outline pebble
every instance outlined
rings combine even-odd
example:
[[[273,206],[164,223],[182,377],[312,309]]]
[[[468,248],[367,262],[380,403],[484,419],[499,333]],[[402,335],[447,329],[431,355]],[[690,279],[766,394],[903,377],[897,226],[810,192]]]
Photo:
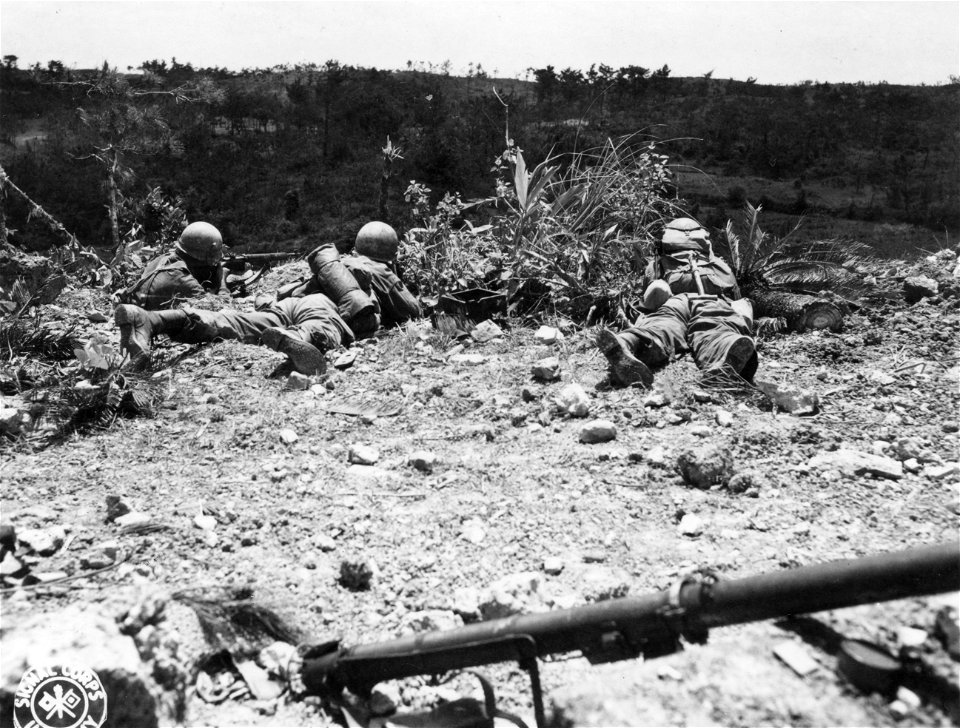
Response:
[[[314,546],[323,552],[330,552],[336,549],[336,543],[333,538],[325,534],[317,534],[313,539]]]
[[[521,397],[522,401],[527,402],[533,402],[539,399],[539,395],[528,387],[523,387],[521,390]]]
[[[581,429],[579,436],[580,442],[588,444],[596,444],[610,441],[615,439],[617,435],[617,431],[615,425],[610,421],[601,419],[597,419],[586,423]]]
[[[903,646],[908,647],[918,647],[923,645],[927,641],[928,634],[925,630],[909,627],[901,627],[897,633],[899,643]]]
[[[561,376],[561,364],[558,357],[547,357],[536,362],[531,369],[532,376],[537,380],[549,382],[558,380]]]
[[[662,392],[657,391],[646,396],[642,401],[642,405],[647,408],[662,408],[670,403],[670,399]]]
[[[738,494],[745,493],[752,488],[759,490],[760,479],[754,472],[742,472],[734,475],[730,478],[727,487],[730,492]]]
[[[683,516],[677,527],[678,532],[682,535],[689,536],[696,536],[702,534],[704,527],[704,523],[701,518],[694,514],[688,513]]]
[[[476,342],[483,343],[504,335],[502,328],[494,322],[490,320],[486,320],[477,324],[470,335]]]
[[[925,476],[933,480],[938,480],[953,476],[960,475],[960,463],[954,462],[948,462],[941,465],[928,466],[925,471]]]
[[[715,445],[705,445],[697,448],[689,448],[681,452],[677,458],[676,465],[679,472],[685,482],[698,488],[705,489],[715,485],[725,483],[732,475],[732,459],[728,450]]]
[[[734,421],[734,415],[729,411],[722,409],[717,409],[715,413],[715,420],[718,425],[722,427],[729,427],[733,425]]]
[[[469,366],[476,366],[484,363],[487,359],[483,355],[475,353],[471,353],[467,354],[456,354],[450,357],[450,361],[454,363],[463,364]]]
[[[828,471],[835,470],[849,477],[870,474],[877,476],[896,480],[903,477],[903,467],[901,462],[891,458],[858,451],[847,448],[841,448],[835,451],[823,451],[811,458],[808,464],[811,468]]]
[[[394,714],[402,703],[399,687],[394,682],[381,682],[373,690],[368,701],[367,706],[372,715],[381,717]]]
[[[333,363],[333,368],[340,370],[346,369],[353,365],[358,355],[358,350],[354,349],[348,349],[338,356]]]
[[[896,695],[896,699],[904,704],[912,711],[921,707],[922,702],[920,697],[913,691],[903,686],[899,686]]]
[[[33,551],[42,556],[48,556],[52,555],[63,546],[67,536],[66,531],[62,526],[54,526],[49,528],[39,529],[29,529],[18,531],[17,538],[20,543],[28,545]]]
[[[195,517],[193,521],[194,525],[198,528],[205,531],[210,531],[216,528],[217,524],[216,518],[210,515],[201,514]]]
[[[558,407],[565,413],[573,417],[586,417],[590,411],[590,399],[583,387],[576,383],[571,383],[562,389],[557,395],[555,400]]]
[[[925,276],[915,276],[906,278],[903,283],[903,291],[905,300],[909,303],[915,303],[924,298],[932,297],[937,295],[939,291],[939,286],[937,281]]]
[[[792,414],[799,415],[816,414],[820,408],[820,402],[819,395],[815,392],[765,381],[757,380],[756,385],[780,411]]]
[[[564,339],[564,334],[557,329],[543,324],[534,334],[534,338],[539,342],[545,344],[553,344]]]
[[[136,511],[132,511],[114,519],[114,523],[123,528],[129,528],[146,525],[152,523],[152,518],[146,513]]]
[[[433,453],[422,449],[411,454],[407,462],[418,470],[427,473],[431,473],[437,462],[437,456]]]
[[[352,445],[348,453],[348,462],[360,465],[372,465],[379,461],[380,455],[378,450],[372,446],[360,445]]]
[[[543,562],[543,570],[546,574],[554,576],[558,575],[564,570],[564,561],[559,557],[546,557]]]
[[[606,553],[599,551],[589,551],[584,553],[582,558],[585,563],[602,563],[606,561]]]
[[[774,655],[794,671],[799,677],[804,677],[818,668],[818,664],[804,649],[794,642],[787,641],[779,643],[773,650]]]
[[[373,573],[373,569],[368,563],[361,561],[351,561],[345,560],[341,562],[339,582],[341,586],[351,591],[365,591],[370,589]]]
[[[285,444],[290,445],[298,441],[298,435],[293,429],[289,428],[285,428],[280,430],[279,435],[280,440]]]
[[[299,372],[291,372],[286,381],[285,387],[290,390],[306,390],[311,388],[311,382],[309,377]]]

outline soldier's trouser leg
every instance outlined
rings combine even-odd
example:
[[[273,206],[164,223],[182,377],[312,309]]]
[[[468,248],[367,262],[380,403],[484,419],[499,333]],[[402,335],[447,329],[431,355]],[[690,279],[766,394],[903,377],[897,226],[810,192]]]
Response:
[[[690,314],[689,294],[679,294],[670,298],[653,313],[645,317],[637,324],[623,331],[619,335],[638,359],[651,367],[665,366],[673,356],[681,354],[687,350],[686,332]]]
[[[278,305],[261,311],[241,312],[229,309],[214,311],[192,308],[183,309],[188,317],[188,322],[181,331],[171,335],[172,339],[186,343],[198,343],[215,339],[236,340],[250,344],[259,344],[263,332],[268,328],[289,326],[292,321]]]
[[[355,338],[353,332],[341,316],[336,305],[325,294],[314,294],[298,298],[291,298],[280,301],[273,309],[279,311],[287,321],[285,328],[320,349],[327,350],[351,343]]]
[[[724,299],[712,298],[691,301],[691,314],[688,329],[691,350],[697,366],[702,370],[716,370],[727,368],[749,381],[756,372],[758,361],[752,337],[751,324]]]
[[[342,317],[347,320],[367,316],[374,311],[374,303],[358,284],[355,278],[341,261],[336,247],[330,242],[316,248],[308,257],[308,262],[322,291],[335,302]]]

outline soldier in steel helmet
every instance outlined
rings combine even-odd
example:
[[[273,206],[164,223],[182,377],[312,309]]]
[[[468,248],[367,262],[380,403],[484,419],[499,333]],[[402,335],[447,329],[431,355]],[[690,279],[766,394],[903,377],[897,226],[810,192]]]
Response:
[[[119,300],[152,310],[171,308],[176,302],[210,293],[226,297],[230,296],[226,281],[226,273],[221,263],[223,252],[222,236],[216,227],[206,222],[193,222],[185,228],[172,252],[156,257],[147,264],[139,279],[133,284],[118,294]]]
[[[317,254],[326,246],[321,246],[310,255],[311,268],[318,274],[291,295],[267,303],[256,311],[247,313],[224,309],[217,312],[193,308],[157,311],[149,311],[135,305],[123,304],[115,309],[115,320],[121,332],[121,348],[138,360],[149,353],[153,337],[161,333],[183,343],[198,343],[218,339],[234,339],[249,343],[261,343],[288,356],[297,371],[309,375],[322,373],[326,367],[324,352],[374,333],[382,320],[396,323],[419,314],[419,305],[382,257],[394,257],[397,247],[396,234],[391,227],[386,235],[378,228],[379,234],[368,237],[362,229],[357,239],[360,255],[346,257],[343,261],[328,254]],[[329,295],[322,290],[319,279],[322,275]]]
[[[421,316],[421,308],[417,299],[404,285],[394,269],[399,243],[396,231],[388,224],[378,221],[373,221],[364,225],[357,234],[352,254],[341,256],[333,243],[324,243],[313,250],[307,257],[313,277],[285,294],[297,297],[318,290],[325,293],[338,304],[339,313],[348,322],[358,339],[371,336],[381,327],[392,327]]]
[[[597,336],[597,345],[608,360],[611,382],[623,386],[635,385],[650,387],[653,381],[653,369],[663,366],[676,356],[690,351],[696,364],[707,377],[737,377],[750,381],[756,372],[758,361],[752,333],[753,319],[751,303],[742,297],[736,279],[726,262],[713,254],[708,231],[692,218],[678,218],[666,224],[655,258],[647,267],[644,276],[643,314],[633,326],[617,334],[604,328]]]

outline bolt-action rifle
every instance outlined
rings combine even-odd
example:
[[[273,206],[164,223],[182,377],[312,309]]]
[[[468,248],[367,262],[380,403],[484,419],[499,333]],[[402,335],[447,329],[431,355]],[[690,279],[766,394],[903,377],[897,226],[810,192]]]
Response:
[[[305,650],[299,675],[305,693],[336,696],[346,689],[360,696],[367,695],[378,682],[419,675],[433,675],[500,662],[515,661],[529,673],[536,721],[540,728],[546,725],[537,659],[548,655],[579,652],[593,664],[643,657],[652,658],[682,650],[682,641],[704,644],[712,628],[896,599],[960,590],[960,540],[942,544],[724,581],[711,575],[681,578],[670,590],[546,613],[518,616],[479,623],[452,630],[424,633],[377,644],[345,647],[334,641]]]
[[[276,252],[274,253],[260,253],[228,255],[221,260],[222,264],[229,273],[227,280],[227,286],[234,296],[242,296],[247,294],[247,289],[262,277],[269,265],[276,262],[294,259],[300,257],[301,253],[285,252]]]
[[[273,263],[281,261],[290,260],[300,257],[301,253],[291,252],[274,252],[270,253],[259,253],[228,255],[224,256],[222,260],[222,265],[229,270],[233,272],[244,272],[248,267],[255,268],[261,268]]]

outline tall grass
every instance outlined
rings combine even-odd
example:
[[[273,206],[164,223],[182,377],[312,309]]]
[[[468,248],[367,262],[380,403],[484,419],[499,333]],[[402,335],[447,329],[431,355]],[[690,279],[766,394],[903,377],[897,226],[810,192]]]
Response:
[[[637,297],[644,260],[652,253],[657,233],[665,220],[683,213],[670,198],[671,175],[666,155],[659,154],[655,143],[632,135],[594,149],[567,155],[551,156],[529,169],[520,149],[510,145],[495,163],[495,192],[491,197],[464,203],[448,193],[431,212],[425,201],[426,188],[412,183],[406,194],[421,225],[409,231],[401,247],[401,266],[411,273],[422,294],[437,295],[456,288],[482,286],[506,292],[513,313],[555,313],[580,321],[603,318],[611,320],[630,317],[630,302]],[[464,219],[468,215],[476,216],[479,227]]]

